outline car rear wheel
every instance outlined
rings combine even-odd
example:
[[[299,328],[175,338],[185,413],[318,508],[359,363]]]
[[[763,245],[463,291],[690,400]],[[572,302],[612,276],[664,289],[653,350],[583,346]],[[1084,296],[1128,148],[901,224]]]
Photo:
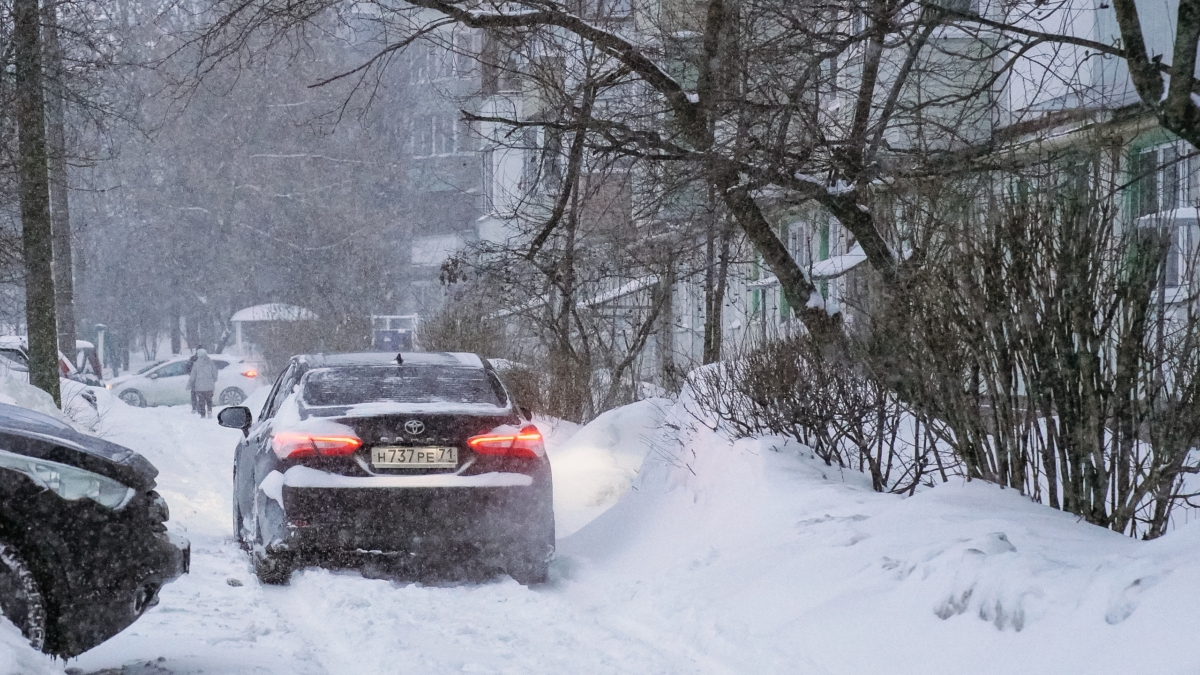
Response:
[[[505,559],[505,570],[514,580],[523,585],[541,584],[547,581],[550,562],[553,556],[554,544],[542,545],[534,545],[512,551]]]
[[[46,603],[40,587],[31,569],[25,559],[11,543],[0,541],[0,610],[21,632],[34,648],[42,651],[45,646],[47,620]]]
[[[128,405],[135,407],[146,407],[147,403],[145,397],[138,391],[134,389],[129,389],[119,393],[119,398]]]
[[[255,573],[261,583],[268,585],[284,585],[288,583],[293,570],[292,560],[289,556],[269,552],[264,544],[261,527],[256,516],[255,520],[253,546],[249,549]]]
[[[243,519],[240,507],[240,501],[237,494],[238,479],[236,465],[235,466],[233,476],[233,485],[234,487],[232,499],[233,529],[235,540],[244,551],[249,549],[248,542],[243,529]]]
[[[247,398],[246,394],[240,389],[236,387],[228,387],[221,392],[218,398],[219,404],[223,406],[234,406],[241,405]]]
[[[259,544],[251,551],[255,573],[261,583],[267,585],[284,585],[289,582],[292,572],[292,566],[290,560],[280,556],[267,553]]]

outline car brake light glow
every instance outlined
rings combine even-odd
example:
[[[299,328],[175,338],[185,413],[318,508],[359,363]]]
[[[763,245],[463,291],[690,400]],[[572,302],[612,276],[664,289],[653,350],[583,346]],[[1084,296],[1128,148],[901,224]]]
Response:
[[[272,439],[272,449],[280,459],[291,459],[320,456],[330,457],[335,456],[344,456],[352,454],[362,446],[362,441],[357,437],[345,435],[315,435],[306,433],[288,432],[281,432],[274,435]]]
[[[477,453],[487,455],[494,455],[534,459],[544,455],[544,448],[543,437],[535,426],[528,425],[516,433],[498,433],[494,432],[471,437],[467,441],[468,446]]]
[[[258,374],[255,370],[251,369],[240,373],[244,376],[248,378],[256,378]]]

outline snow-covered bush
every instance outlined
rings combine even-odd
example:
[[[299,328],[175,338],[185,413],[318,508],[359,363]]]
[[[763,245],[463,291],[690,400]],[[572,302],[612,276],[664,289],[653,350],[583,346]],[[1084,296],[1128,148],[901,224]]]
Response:
[[[726,429],[739,438],[771,433],[791,437],[806,445],[827,464],[858,469],[868,474],[876,491],[910,492],[931,479],[936,468],[944,479],[948,471],[956,471],[956,464],[930,430],[931,420],[921,418],[859,360],[825,350],[808,336],[792,336],[762,344],[736,359],[696,370],[690,375],[687,386],[695,407],[688,407],[696,418]]]
[[[1189,497],[1183,478],[1200,470],[1193,449],[1200,438],[1200,291],[1196,253],[1179,244],[1196,230],[1195,210],[1184,209],[1127,221],[1120,187],[1127,178],[1116,165],[1100,162],[1070,167],[1071,181],[1062,181],[1062,166],[1051,166],[1039,182],[1034,171],[946,190],[961,203],[981,203],[990,196],[992,208],[966,211],[934,205],[908,223],[931,240],[924,269],[872,311],[872,350],[906,400],[945,424],[943,439],[953,447],[969,476],[1008,486],[1041,502],[1117,531],[1152,538],[1164,533],[1174,509]],[[1016,183],[1015,195],[1003,194]]]

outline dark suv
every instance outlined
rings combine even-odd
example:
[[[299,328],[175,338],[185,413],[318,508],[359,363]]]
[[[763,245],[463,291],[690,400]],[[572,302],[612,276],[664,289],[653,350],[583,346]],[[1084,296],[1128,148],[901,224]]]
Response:
[[[146,609],[156,604],[160,587],[188,570],[190,554],[189,542],[166,533],[167,503],[154,490],[157,471],[144,457],[124,447],[79,432],[52,417],[21,407],[0,404],[0,608],[37,649],[68,658],[99,644],[134,622]]]
[[[543,582],[555,547],[551,472],[540,433],[510,396],[489,363],[473,354],[436,353],[296,355],[276,382],[256,424],[247,408],[225,408],[218,417],[222,425],[243,429],[246,436],[236,450],[234,472],[234,524],[236,537],[251,551],[259,578],[266,583],[285,583],[296,566],[333,560],[384,558],[407,563],[468,558],[496,565],[521,583]]]

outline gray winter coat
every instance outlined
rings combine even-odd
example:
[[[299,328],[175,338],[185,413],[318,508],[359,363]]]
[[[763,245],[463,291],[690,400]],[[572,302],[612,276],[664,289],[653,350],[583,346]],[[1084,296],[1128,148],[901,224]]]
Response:
[[[214,390],[217,378],[218,370],[215,363],[211,360],[205,350],[197,350],[197,358],[191,369],[188,386],[192,391],[203,392],[210,392]]]

